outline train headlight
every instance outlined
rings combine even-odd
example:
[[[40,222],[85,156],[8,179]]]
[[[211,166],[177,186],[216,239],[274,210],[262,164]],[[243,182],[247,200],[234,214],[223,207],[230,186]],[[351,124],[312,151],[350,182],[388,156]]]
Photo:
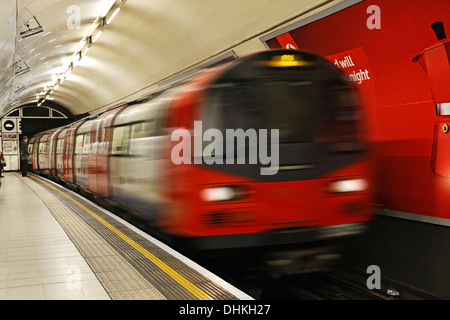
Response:
[[[200,196],[203,200],[208,202],[219,201],[229,201],[234,199],[237,195],[235,188],[229,186],[225,186],[223,187],[216,187],[204,189],[201,191]]]
[[[359,192],[364,191],[368,188],[368,184],[367,180],[363,179],[347,179],[343,180],[340,180],[329,183],[329,191],[335,193],[340,193]]]

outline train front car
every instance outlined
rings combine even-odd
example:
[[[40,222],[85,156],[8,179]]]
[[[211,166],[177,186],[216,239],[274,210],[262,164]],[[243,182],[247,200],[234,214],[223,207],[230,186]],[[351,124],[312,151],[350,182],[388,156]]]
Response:
[[[287,252],[302,261],[315,257],[317,263],[302,264],[304,268],[296,266],[286,272],[299,272],[320,268],[320,262],[331,256],[329,250],[336,240],[362,232],[371,216],[370,165],[363,134],[363,112],[357,91],[344,75],[328,61],[314,54],[291,50],[274,50],[256,54],[231,63],[214,71],[207,72],[182,87],[171,104],[168,126],[172,128],[169,168],[164,179],[166,204],[160,222],[163,228],[190,241],[183,241],[201,250],[231,249],[256,252],[259,247],[273,260],[286,259]]]

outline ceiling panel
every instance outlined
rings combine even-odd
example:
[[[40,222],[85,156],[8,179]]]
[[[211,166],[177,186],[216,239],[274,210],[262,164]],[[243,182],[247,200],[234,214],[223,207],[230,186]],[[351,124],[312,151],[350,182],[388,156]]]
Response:
[[[343,0],[238,0],[151,0],[115,0],[17,0],[17,8],[14,0],[1,1],[0,8],[0,116],[10,110],[28,103],[35,103],[53,90],[50,96],[53,101],[67,108],[74,114],[96,111],[123,100],[131,99],[155,89],[158,82],[225,52],[247,46],[238,54],[265,49],[258,39],[262,34],[311,12],[324,9]],[[83,46],[82,40],[91,34],[95,36],[104,24],[98,19],[106,14],[108,19],[118,5],[120,11],[111,23],[105,26],[102,33],[79,62],[74,56]],[[41,25],[43,31],[24,39],[19,32],[27,29],[27,22],[31,29]],[[78,63],[70,74],[65,74],[73,60]],[[16,74],[17,70],[25,70],[29,66],[29,71]],[[54,86],[65,78],[62,84],[54,90]],[[253,40],[254,46],[246,45]]]

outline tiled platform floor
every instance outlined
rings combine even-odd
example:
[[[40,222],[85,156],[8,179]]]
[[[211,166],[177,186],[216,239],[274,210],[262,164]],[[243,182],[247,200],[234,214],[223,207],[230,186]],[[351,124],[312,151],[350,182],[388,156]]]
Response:
[[[5,173],[0,190],[0,300],[50,300],[111,299],[107,293],[70,239],[38,196],[25,184],[20,180],[29,178],[22,178],[19,174]]]

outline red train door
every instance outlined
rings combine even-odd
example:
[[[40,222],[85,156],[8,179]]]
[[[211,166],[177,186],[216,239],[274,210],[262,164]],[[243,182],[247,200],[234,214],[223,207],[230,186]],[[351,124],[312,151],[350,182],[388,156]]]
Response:
[[[105,146],[108,145],[108,140],[104,139],[106,138],[105,131],[106,131],[107,119],[102,119],[99,125],[98,136],[97,157],[96,162],[97,160],[97,169],[98,167],[97,175],[98,193],[106,197],[108,196],[108,183],[106,178],[108,170],[108,161],[107,154],[108,152],[107,147],[105,150]]]
[[[33,156],[32,164],[33,162],[32,166],[33,170],[38,170],[39,168],[38,164],[39,156],[39,141],[42,135],[43,134],[38,134],[35,138],[33,144],[33,153],[32,158]]]
[[[73,181],[70,174],[69,173],[69,159],[68,161],[69,155],[69,150],[70,142],[69,142],[73,129],[71,128],[69,129],[68,129],[64,137],[64,141],[63,160],[63,179],[70,182],[74,182]]]
[[[84,121],[76,123],[69,128],[64,138],[63,164],[64,180],[70,182],[75,183],[74,179],[73,168],[73,156],[75,141],[75,133],[77,129]]]
[[[123,108],[123,106],[108,111],[103,114],[99,119],[99,124],[97,136],[98,141],[97,148],[97,156],[96,160],[97,166],[97,193],[108,198],[109,194],[109,149],[111,136],[112,132],[111,129],[111,125],[115,117]]]
[[[99,140],[102,138],[99,136],[101,120],[102,119],[98,119],[93,122],[91,129],[90,140],[91,147],[89,151],[88,162],[88,180],[89,190],[95,193],[98,193],[98,176],[97,157]]]
[[[54,131],[50,134],[48,139],[47,142],[47,147],[49,159],[48,162],[48,171],[49,175],[50,175],[56,176],[56,139],[61,129],[57,129],[59,130]]]

